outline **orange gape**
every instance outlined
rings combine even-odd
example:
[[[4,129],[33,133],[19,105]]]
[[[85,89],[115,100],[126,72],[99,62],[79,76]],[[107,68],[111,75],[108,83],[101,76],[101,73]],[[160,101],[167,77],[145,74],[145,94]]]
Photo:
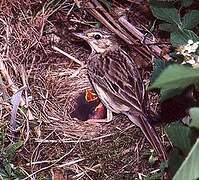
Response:
[[[87,102],[99,101],[99,99],[96,93],[92,91],[94,90],[90,89],[86,89],[86,91],[85,98]]]
[[[94,110],[94,112],[93,110],[94,115],[92,115],[92,119],[96,119],[103,118],[107,115],[103,115],[106,114],[106,110],[105,106],[101,103],[99,98],[95,92],[93,92],[93,90],[89,88],[90,89],[86,89],[85,98],[85,100],[89,103],[94,102],[94,100],[97,104],[97,105]]]

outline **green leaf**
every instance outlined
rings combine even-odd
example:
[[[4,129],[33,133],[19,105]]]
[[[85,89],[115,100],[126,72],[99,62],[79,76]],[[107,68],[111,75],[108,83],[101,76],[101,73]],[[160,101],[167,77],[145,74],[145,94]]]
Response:
[[[193,1],[194,0],[181,0],[181,6],[187,7],[191,5]]]
[[[168,99],[178,95],[183,94],[181,93],[185,90],[181,88],[173,88],[171,89],[165,89],[161,90],[160,95],[160,102],[162,102]]]
[[[167,23],[163,23],[159,25],[159,29],[163,31],[173,32],[174,31],[178,30],[177,26],[173,24]]]
[[[17,150],[23,145],[23,141],[19,141],[15,143],[10,145],[6,150],[5,152],[7,160],[10,162],[14,157],[16,153]]]
[[[165,128],[166,132],[169,137],[169,138],[172,142],[173,146],[178,148],[186,155],[190,151],[191,147],[191,145],[189,137],[189,127],[186,126],[181,123],[177,122],[173,123],[170,124],[170,125]]]
[[[189,113],[192,119],[190,126],[191,127],[197,128],[199,131],[199,108],[197,107],[193,107],[195,108],[191,108],[189,111]]]
[[[171,176],[172,177],[173,177],[179,168],[182,163],[184,159],[180,153],[178,149],[175,148],[170,152],[169,157],[168,163],[169,173]]]
[[[184,30],[182,31],[176,31],[171,33],[170,35],[170,39],[172,46],[177,47],[181,45],[184,45],[188,43],[188,40],[193,40],[193,42],[199,41],[199,37],[192,31],[188,30]]]
[[[173,180],[195,180],[199,178],[199,173],[198,169],[199,165],[199,139],[197,139],[196,143],[194,145],[186,158],[177,172],[173,178]]]
[[[192,11],[186,14],[185,15],[182,20],[182,27],[186,29],[192,29],[198,25],[199,23],[199,11],[197,10],[192,10]]]
[[[150,89],[155,89],[160,88],[158,89],[165,90],[176,89],[180,88],[183,89],[193,84],[199,84],[199,70],[194,69],[189,67],[186,67],[182,65],[173,64],[173,65],[168,66],[160,75],[155,81],[149,88]]]
[[[155,59],[153,69],[153,70],[150,80],[152,84],[155,80],[156,79],[157,79],[162,71],[168,66],[165,62],[166,61],[164,61],[161,59]]]
[[[151,6],[152,12],[155,17],[159,19],[167,22],[172,24],[176,24],[178,28],[179,27],[180,29],[181,25],[181,21],[177,11],[177,9],[173,8],[162,8],[154,6]]]
[[[193,146],[198,138],[199,138],[199,130],[195,128],[191,127],[190,130],[189,134],[191,145]]]

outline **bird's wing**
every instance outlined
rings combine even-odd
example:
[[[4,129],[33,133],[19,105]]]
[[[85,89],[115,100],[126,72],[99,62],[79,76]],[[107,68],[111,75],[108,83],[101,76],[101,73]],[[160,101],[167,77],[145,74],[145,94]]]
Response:
[[[144,97],[144,87],[139,73],[136,65],[123,51],[119,49],[115,49],[114,52],[108,51],[101,55],[98,54],[94,55],[90,61],[88,68],[89,76],[92,83],[95,83],[106,92],[110,94],[115,101],[121,101],[117,103],[122,103],[136,110],[137,111],[142,112],[142,108]],[[94,88],[96,86],[93,84]]]
[[[156,133],[153,128],[146,119],[143,105],[144,101],[144,86],[139,73],[136,65],[123,51],[119,50],[114,50],[114,52],[109,51],[103,55],[97,54],[92,57],[89,62],[88,69],[89,76],[94,88],[97,92],[99,97],[104,103],[107,108],[110,107],[114,110],[122,113],[128,116],[131,121],[141,128],[144,134],[151,144],[159,154],[161,154],[164,159],[166,159],[166,154],[158,137]],[[123,108],[122,105],[127,106]]]

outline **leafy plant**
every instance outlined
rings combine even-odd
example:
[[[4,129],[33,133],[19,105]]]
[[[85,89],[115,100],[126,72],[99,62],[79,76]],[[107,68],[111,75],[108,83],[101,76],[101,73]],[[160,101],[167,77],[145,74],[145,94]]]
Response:
[[[6,138],[5,133],[0,131],[0,178],[5,179],[3,180],[10,179],[11,177],[16,179],[23,176],[23,175],[12,163],[13,160],[16,154],[17,150],[19,150],[23,143],[22,141],[19,141],[15,143],[13,143],[7,146],[5,144]]]
[[[199,10],[184,11],[188,12],[182,16],[180,11],[185,7],[191,6],[193,0],[179,0],[182,6],[178,9],[174,7],[176,1],[166,2],[151,0],[151,8],[154,16],[161,21],[159,29],[170,33],[170,41],[173,47],[177,47],[176,52],[173,53],[174,55],[171,63],[166,63],[160,59],[156,60],[154,66],[154,70],[152,74],[151,81],[152,84],[149,88],[149,90],[156,89],[160,89],[160,103],[177,95],[179,96],[192,86],[196,91],[199,87],[199,71],[197,68],[199,63],[194,60],[198,58],[198,51],[199,37],[191,30],[199,25]],[[186,123],[176,122],[169,124],[165,129],[170,141],[172,142],[173,147],[169,155],[168,166],[170,177],[175,180],[188,179],[199,179],[199,173],[198,169],[199,165],[199,159],[198,155],[199,151],[199,107],[194,107],[189,110],[189,116],[185,117]],[[163,177],[160,173],[150,177],[147,179],[156,179],[156,175],[160,175],[159,180]]]
[[[195,166],[198,167],[198,160],[195,156],[199,151],[198,139],[199,135],[199,108],[191,108],[189,112],[191,121],[187,126],[180,122],[176,122],[169,125],[165,128],[167,134],[174,147],[172,151],[169,156],[168,167],[169,167],[171,176],[174,176],[174,179],[196,179],[195,177],[199,178],[199,174],[197,170],[198,168],[194,169]],[[156,66],[153,84],[148,88],[151,89],[157,88],[160,89],[161,99],[164,100],[181,93],[186,88],[191,85],[195,85],[195,88],[197,88],[199,83],[199,70],[184,66],[185,65],[173,64],[168,66],[162,65],[159,62],[159,66]],[[185,169],[192,169],[193,171],[186,172]],[[194,167],[191,166],[191,164],[194,164]]]
[[[171,33],[170,35],[170,39],[171,43],[174,47],[178,47],[178,46],[187,44],[188,40],[193,40],[193,42],[199,41],[199,38],[191,29],[195,28],[199,23],[199,11],[197,10],[192,10],[186,14],[182,17],[180,15],[180,11],[178,10],[173,6],[168,7],[164,7],[162,4],[156,3],[152,2],[154,3],[151,3],[151,9],[155,17],[164,22],[159,25],[160,30],[167,31]],[[181,5],[184,6],[188,6],[193,2],[191,1],[181,1]]]
[[[199,174],[198,170],[199,164],[199,160],[198,156],[199,150],[199,108],[191,108],[190,111],[191,123],[187,126],[183,125],[182,123],[176,122],[170,125],[166,128],[166,131],[174,147],[174,148],[169,157],[169,166],[172,171],[171,174],[174,175],[174,179],[178,180],[185,179],[195,179],[199,178]]]
[[[183,65],[174,64],[169,66],[168,66],[159,76],[153,83],[149,88],[149,90],[154,89],[160,89],[161,101],[163,101],[176,95],[177,95],[181,94],[184,89],[191,85],[198,85],[199,83],[199,70],[194,69],[190,67],[187,67]]]
[[[196,139],[194,144],[192,148],[184,161],[176,173],[173,179],[175,180],[188,179],[198,179],[199,177],[199,173],[198,169],[199,165],[199,155],[198,157],[199,150],[199,108],[191,108],[189,112],[192,120],[189,126],[190,129],[188,130],[193,132],[193,131],[197,132],[197,136],[195,137],[193,133],[190,133],[190,139]]]
[[[189,129],[190,131],[189,127],[186,126],[179,122],[176,122],[171,124],[167,127],[166,128],[166,132],[169,137],[170,140],[172,140],[173,145],[177,148],[181,150],[182,155],[187,155],[190,150],[192,146],[189,138]]]
[[[198,169],[199,165],[199,155],[198,157],[199,149],[199,139],[197,139],[197,140],[187,157],[182,164],[173,178],[173,180],[192,179],[198,179],[199,177],[199,173]]]

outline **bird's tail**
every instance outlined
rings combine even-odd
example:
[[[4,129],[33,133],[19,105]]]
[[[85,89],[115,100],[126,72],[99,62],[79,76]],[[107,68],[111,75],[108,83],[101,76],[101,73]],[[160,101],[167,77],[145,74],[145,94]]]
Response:
[[[147,139],[158,154],[165,160],[167,160],[167,155],[161,142],[159,137],[155,131],[155,130],[150,124],[145,117],[142,116],[135,120],[135,117],[129,114],[128,115],[129,119],[137,125],[138,125],[144,134]]]

